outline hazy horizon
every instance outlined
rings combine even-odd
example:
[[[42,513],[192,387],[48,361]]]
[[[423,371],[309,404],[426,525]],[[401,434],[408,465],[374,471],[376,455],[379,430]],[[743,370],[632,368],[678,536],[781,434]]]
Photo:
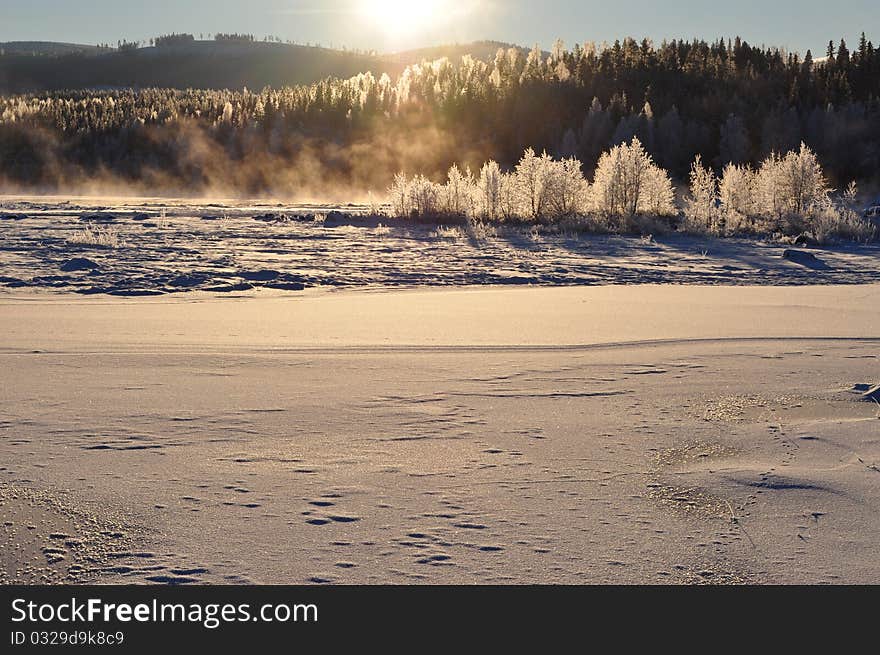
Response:
[[[803,53],[809,48],[815,56],[822,56],[829,40],[839,41],[842,34],[852,46],[863,31],[870,38],[880,32],[880,18],[868,0],[857,0],[840,7],[816,0],[779,2],[772,5],[749,0],[732,5],[708,8],[702,3],[686,0],[661,8],[645,0],[631,0],[610,5],[570,0],[552,0],[537,7],[521,0],[504,3],[493,0],[428,0],[418,3],[405,3],[398,0],[255,0],[247,5],[231,0],[216,0],[209,15],[197,3],[157,0],[148,7],[135,3],[94,0],[72,4],[55,0],[35,0],[26,6],[5,1],[0,4],[6,18],[0,28],[0,41],[44,41],[88,44],[115,43],[119,40],[142,41],[170,32],[188,32],[208,38],[218,32],[249,32],[260,38],[269,35],[299,43],[387,52],[423,47],[488,40],[549,48],[558,37],[570,45],[584,41],[609,42],[629,36],[655,40],[702,38],[709,40],[739,36],[752,44],[775,46]]]

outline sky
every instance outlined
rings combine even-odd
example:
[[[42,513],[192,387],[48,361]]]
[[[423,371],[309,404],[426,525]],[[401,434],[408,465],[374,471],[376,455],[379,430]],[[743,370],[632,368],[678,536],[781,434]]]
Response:
[[[217,32],[240,32],[275,36],[297,42],[389,52],[424,46],[488,39],[547,48],[559,37],[569,45],[589,41],[602,42],[630,36],[655,40],[700,37],[708,40],[739,35],[754,45],[774,45],[803,53],[809,48],[818,56],[824,53],[828,41],[844,37],[852,47],[863,30],[876,43],[880,42],[880,11],[875,0],[728,0],[724,3],[689,0],[400,0],[125,0],[0,0],[0,41],[31,40],[115,44],[119,39],[146,40],[155,35],[176,32],[211,35]]]

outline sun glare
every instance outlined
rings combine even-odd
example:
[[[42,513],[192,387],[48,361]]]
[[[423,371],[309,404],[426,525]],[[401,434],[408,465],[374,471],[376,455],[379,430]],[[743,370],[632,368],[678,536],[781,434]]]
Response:
[[[444,0],[365,0],[363,8],[364,14],[372,21],[386,31],[393,34],[400,34],[419,31],[429,26],[435,21],[442,17]]]

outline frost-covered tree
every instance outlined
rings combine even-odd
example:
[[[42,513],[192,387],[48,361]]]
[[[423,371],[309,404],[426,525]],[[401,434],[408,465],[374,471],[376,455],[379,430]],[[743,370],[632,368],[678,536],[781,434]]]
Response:
[[[799,215],[805,215],[811,208],[820,204],[827,199],[830,189],[821,166],[814,152],[802,142],[798,151],[789,152],[782,161],[777,171],[781,178],[781,184],[784,202],[786,210]]]
[[[591,191],[592,203],[594,210],[607,217],[619,219],[631,218],[640,213],[668,213],[673,209],[670,194],[672,187],[667,173],[655,165],[652,158],[647,153],[638,139],[634,138],[630,144],[622,144],[614,147],[600,157]]]
[[[830,191],[821,166],[814,152],[802,142],[799,151],[792,151],[781,157],[773,153],[762,163],[757,176],[757,211],[764,216],[777,219],[787,215],[804,217],[813,208],[825,202]]]
[[[402,172],[395,176],[394,181],[389,190],[389,197],[394,215],[401,217],[429,217],[438,215],[441,209],[443,188],[419,173],[410,179]]]
[[[757,176],[755,172],[750,166],[729,164],[724,168],[719,185],[719,196],[722,212],[729,228],[735,230],[745,220],[754,216],[756,208],[757,182]]]
[[[516,176],[512,173],[506,173],[501,175],[499,189],[499,209],[501,217],[506,221],[512,221],[519,217],[519,197]]]
[[[631,147],[625,144],[615,146],[609,151],[602,154],[598,163],[592,188],[592,199],[595,210],[609,217],[632,217],[637,213],[642,189],[645,180],[648,163],[648,158],[637,139],[633,139]]]
[[[569,158],[561,161],[552,161],[546,164],[544,185],[545,207],[544,213],[547,217],[556,219],[570,217],[585,211],[589,192],[589,185],[583,176],[581,162],[574,158]]]
[[[675,202],[675,191],[669,175],[667,171],[657,166],[651,166],[648,170],[640,211],[656,217],[672,216],[677,213]]]
[[[502,173],[498,164],[493,159],[481,167],[479,178],[477,182],[476,206],[479,217],[492,221],[497,220],[502,214],[501,202],[502,190]]]
[[[409,216],[412,210],[409,198],[408,179],[404,172],[400,172],[395,175],[393,182],[388,191],[389,200],[393,214],[399,217]]]
[[[546,152],[539,157],[532,148],[528,148],[517,165],[514,173],[522,216],[531,219],[537,219],[541,217],[545,208],[545,186],[550,158]]]
[[[411,209],[411,212],[421,217],[428,217],[435,216],[439,213],[440,207],[440,198],[441,190],[439,186],[421,174],[418,174],[412,178],[408,185],[408,192]]]
[[[756,210],[759,215],[776,219],[781,218],[785,210],[784,192],[782,187],[781,158],[775,153],[771,153],[761,164],[757,173],[755,189],[756,190],[755,199]]]
[[[686,198],[684,212],[687,219],[694,224],[710,231],[717,230],[718,182],[714,171],[704,166],[699,154],[693,162],[689,178],[690,182],[690,196]]]
[[[532,82],[536,82],[544,78],[545,65],[540,47],[535,45],[529,53],[526,59],[525,65],[520,78],[521,84]]]
[[[233,107],[232,103],[227,101],[223,107],[222,118],[222,122],[228,124],[232,123],[233,115]]]
[[[469,168],[463,173],[454,163],[448,172],[446,185],[440,190],[440,212],[455,216],[468,216],[473,214],[476,186]]]

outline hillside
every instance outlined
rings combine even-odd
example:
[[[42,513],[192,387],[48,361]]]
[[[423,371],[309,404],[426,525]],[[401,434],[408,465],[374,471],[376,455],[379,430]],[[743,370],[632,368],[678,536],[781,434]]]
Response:
[[[13,42],[0,42],[0,55],[9,56],[48,57],[56,57],[77,54],[98,54],[107,51],[94,45],[39,41],[15,41]]]
[[[5,54],[0,57],[0,93],[13,93],[76,88],[152,87],[213,89],[220,88],[238,89],[245,87],[253,89],[310,83],[329,77],[347,78],[366,71],[379,75],[386,73],[394,77],[408,64],[444,56],[457,58],[470,52],[475,58],[490,60],[504,44],[492,42],[437,47],[385,55],[372,55],[311,46],[262,42],[197,41],[185,44],[143,48],[127,51],[102,51],[92,46],[44,43],[22,43],[0,44],[0,48]]]
[[[530,50],[517,45],[495,41],[478,41],[465,44],[453,44],[422,48],[384,55],[383,58],[396,62],[406,64],[417,63],[423,60],[432,61],[443,57],[447,57],[454,60],[468,54],[476,59],[489,62],[493,61],[499,48],[515,48],[525,53]]]

